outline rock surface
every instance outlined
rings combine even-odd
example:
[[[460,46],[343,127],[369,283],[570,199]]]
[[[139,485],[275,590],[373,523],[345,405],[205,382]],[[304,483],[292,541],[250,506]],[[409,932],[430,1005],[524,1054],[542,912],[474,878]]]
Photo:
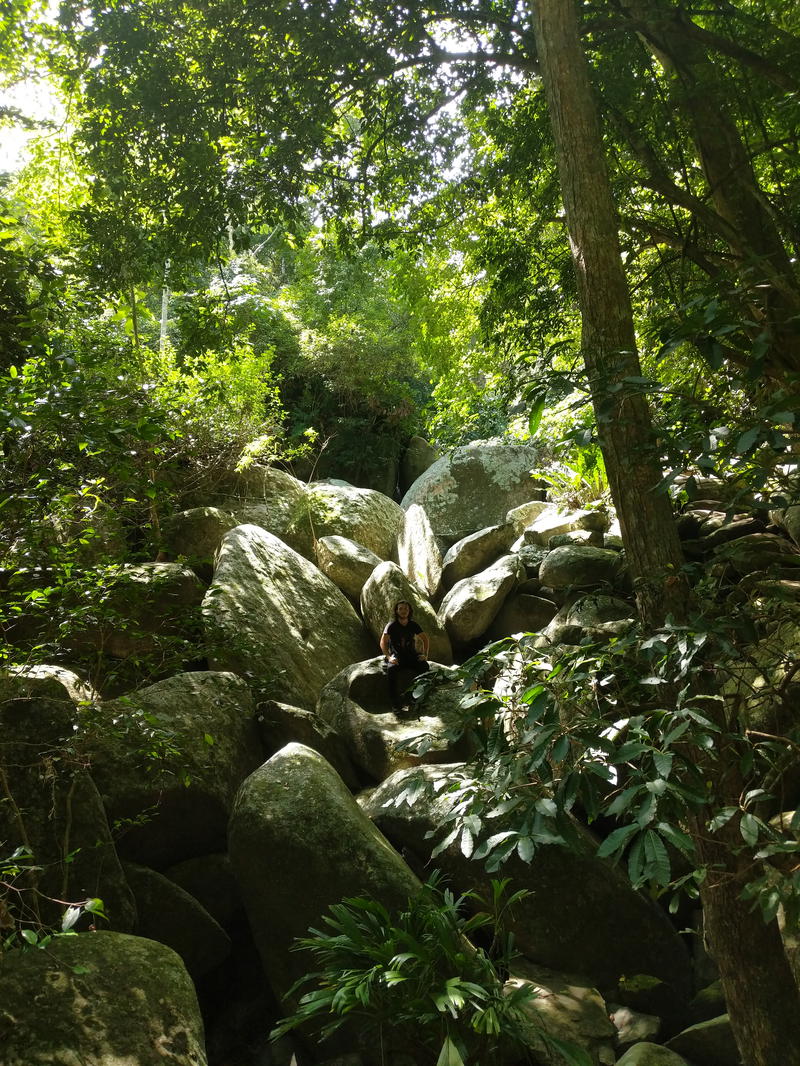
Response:
[[[399,505],[381,492],[372,489],[360,488],[345,483],[316,482],[307,487],[303,506],[297,514],[284,539],[312,559],[313,544],[319,538],[332,535],[345,537],[362,545],[383,559],[392,558],[405,515]]]
[[[467,645],[486,633],[509,593],[524,576],[524,572],[516,556],[508,554],[481,573],[458,582],[446,595],[439,608],[439,619],[455,645]]]
[[[296,937],[305,936],[310,926],[318,926],[329,906],[353,895],[367,895],[390,907],[404,906],[421,885],[395,850],[364,815],[337,774],[319,754],[301,745],[289,744],[269,760],[244,782],[232,812],[229,836],[229,850],[252,930],[269,982],[279,999],[310,967],[308,958],[290,950]]]
[[[620,555],[612,550],[580,545],[564,545],[549,552],[542,562],[539,571],[539,579],[543,585],[556,589],[571,587],[579,588],[612,587],[618,582],[620,575]]]
[[[447,737],[447,731],[459,720],[458,703],[463,691],[456,685],[437,685],[403,716],[391,709],[387,680],[381,669],[382,658],[377,658],[364,663],[355,664],[336,677],[322,692],[318,705],[318,716],[333,726],[346,745],[350,758],[371,781],[381,781],[398,769],[425,763],[451,762],[468,754],[463,742],[455,747]]]
[[[325,536],[316,541],[315,550],[317,564],[322,573],[327,577],[352,601],[358,603],[364,585],[374,569],[382,562],[381,558],[367,548],[345,537],[337,536]]]
[[[510,923],[519,950],[536,963],[563,972],[580,974],[603,986],[618,979],[621,974],[648,973],[672,983],[685,993],[689,973],[687,952],[665,915],[650,900],[634,892],[621,873],[593,855],[594,845],[586,834],[582,848],[542,846],[528,865],[515,854],[503,865],[503,877],[510,877],[515,888],[527,888],[531,894],[515,906]],[[453,768],[423,766],[395,773],[371,794],[363,808],[396,847],[406,849],[425,864],[446,820],[446,801],[431,786],[452,776]],[[490,893],[490,879],[482,864],[465,856],[458,840],[437,855],[436,864],[462,891],[469,887]],[[410,787],[414,793],[413,806],[394,803],[398,796]],[[492,822],[492,833],[504,829],[500,819]],[[425,839],[432,830],[436,839]]]
[[[470,577],[483,570],[497,558],[500,554],[508,549],[513,539],[514,526],[509,522],[505,522],[498,525],[488,527],[460,540],[450,548],[444,558],[442,575],[445,585],[449,588],[464,579]]]
[[[210,671],[177,675],[130,695],[98,706],[86,726],[86,749],[91,759],[92,771],[112,819],[133,820],[119,842],[120,852],[128,858],[158,869],[196,855],[223,849],[229,809],[238,786],[263,759],[249,690],[243,680],[231,674]]]
[[[214,579],[202,605],[212,650],[211,665],[229,669],[249,678],[270,697],[312,710],[323,685],[348,664],[374,654],[374,649],[350,603],[339,589],[307,560],[274,535],[252,525],[238,527],[225,534]]]
[[[202,1021],[194,987],[181,960],[173,951],[154,941],[118,933],[100,931],[52,940],[46,951],[8,952],[0,957],[0,1043],[3,1066],[128,1066],[206,1066]]]
[[[405,512],[404,524],[398,536],[397,549],[397,562],[407,577],[429,599],[436,598],[442,579],[442,557],[436,538],[425,511],[417,505],[411,505]]]
[[[406,510],[416,503],[425,510],[436,535],[459,539],[481,529],[503,522],[509,510],[543,495],[543,489],[531,476],[531,471],[538,463],[538,453],[532,447],[477,443],[457,448],[431,465],[406,493],[400,505]]]

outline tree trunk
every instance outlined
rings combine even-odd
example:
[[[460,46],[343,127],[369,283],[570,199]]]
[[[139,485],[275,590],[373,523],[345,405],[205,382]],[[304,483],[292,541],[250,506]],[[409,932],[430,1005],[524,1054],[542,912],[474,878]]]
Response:
[[[688,602],[688,588],[681,571],[683,559],[668,495],[658,487],[663,475],[647,402],[640,390],[641,377],[630,298],[619,247],[618,221],[610,190],[599,121],[586,61],[580,43],[574,0],[537,0],[533,8],[537,47],[552,124],[563,197],[582,314],[582,349],[593,400],[600,442],[641,614],[647,625],[660,625],[668,614],[683,618]]]
[[[734,1035],[744,1066],[800,1066],[800,996],[785,954],[776,920],[765,923],[759,911],[741,899],[742,887],[754,876],[749,856],[743,852],[738,818],[734,817],[712,840],[701,826],[692,827],[701,862],[707,869],[706,879],[701,888],[705,936],[712,956],[718,967]]]

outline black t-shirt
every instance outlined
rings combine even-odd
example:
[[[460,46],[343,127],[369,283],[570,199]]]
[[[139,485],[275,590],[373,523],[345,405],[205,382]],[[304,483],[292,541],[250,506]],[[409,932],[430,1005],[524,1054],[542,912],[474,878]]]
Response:
[[[419,658],[419,654],[416,649],[414,637],[422,632],[422,628],[411,619],[404,625],[395,620],[386,625],[383,633],[389,636],[391,653],[397,658],[398,662],[416,662]]]

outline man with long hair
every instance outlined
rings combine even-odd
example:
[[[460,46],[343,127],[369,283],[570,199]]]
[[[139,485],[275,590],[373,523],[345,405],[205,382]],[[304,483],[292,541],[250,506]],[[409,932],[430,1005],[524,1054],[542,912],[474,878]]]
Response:
[[[394,605],[393,618],[386,626],[381,637],[380,645],[385,658],[385,669],[388,679],[390,696],[393,708],[398,711],[403,705],[400,692],[400,678],[403,673],[409,681],[428,670],[429,639],[417,622],[413,622],[413,606],[407,601],[401,600]]]

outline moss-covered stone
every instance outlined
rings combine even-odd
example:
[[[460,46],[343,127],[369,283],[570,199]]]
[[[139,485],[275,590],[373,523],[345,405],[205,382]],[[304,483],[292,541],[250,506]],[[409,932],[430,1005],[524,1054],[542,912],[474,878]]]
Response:
[[[98,932],[54,939],[45,951],[6,952],[0,959],[0,1044],[3,1066],[112,1066],[206,1066],[202,1023],[194,987],[180,958],[168,948],[153,941],[112,932]]]

